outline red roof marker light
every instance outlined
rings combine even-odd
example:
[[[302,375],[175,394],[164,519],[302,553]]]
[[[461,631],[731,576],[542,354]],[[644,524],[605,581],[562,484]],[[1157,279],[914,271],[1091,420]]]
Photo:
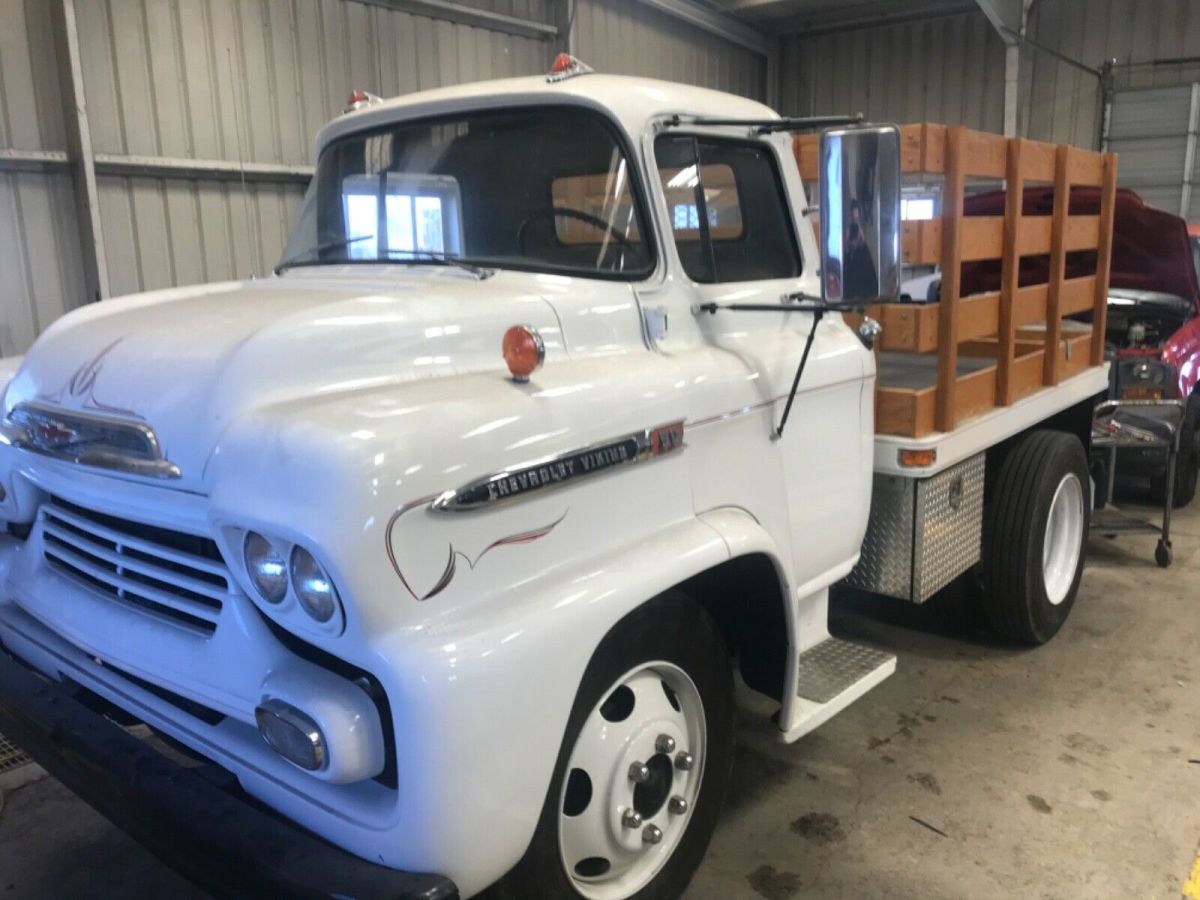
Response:
[[[552,83],[565,80],[569,78],[593,72],[595,70],[568,53],[560,53],[554,60],[546,77],[547,81]]]
[[[346,106],[343,110],[343,114],[355,111],[366,106],[381,102],[381,98],[375,95],[369,93],[361,89],[354,89],[350,94]]]

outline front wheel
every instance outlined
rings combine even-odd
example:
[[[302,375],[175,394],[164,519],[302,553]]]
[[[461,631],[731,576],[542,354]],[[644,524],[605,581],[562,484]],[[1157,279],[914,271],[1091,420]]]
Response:
[[[995,631],[1024,643],[1042,644],[1054,636],[1068,617],[1075,599],[1083,569],[1083,552],[1088,532],[1087,487],[1089,480],[1086,456],[1079,439],[1069,433],[1038,429],[1023,436],[1003,460],[994,494],[985,511],[983,567],[983,608]]]
[[[524,858],[490,893],[495,898],[587,898],[591,900],[667,900],[681,895],[707,849],[725,793],[732,759],[734,709],[732,671],[728,652],[713,620],[700,606],[681,594],[668,592],[628,615],[607,634],[589,663],[575,701],[556,769],[534,837]]]

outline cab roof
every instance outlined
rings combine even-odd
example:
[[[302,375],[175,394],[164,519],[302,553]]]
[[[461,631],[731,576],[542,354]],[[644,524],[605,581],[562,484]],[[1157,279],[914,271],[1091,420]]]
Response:
[[[549,83],[544,75],[477,82],[413,93],[371,104],[337,118],[325,125],[318,134],[316,144],[317,155],[329,142],[346,134],[395,122],[479,109],[492,109],[505,106],[544,105],[568,103],[592,108],[608,114],[635,140],[652,119],[674,114],[743,119],[776,119],[778,114],[759,102],[719,91],[646,78],[588,73]]]

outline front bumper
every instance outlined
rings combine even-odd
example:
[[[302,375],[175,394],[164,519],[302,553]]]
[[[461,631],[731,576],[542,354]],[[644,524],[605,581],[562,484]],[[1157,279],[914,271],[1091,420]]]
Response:
[[[178,764],[77,701],[66,689],[31,672],[0,648],[0,731],[26,750],[40,764],[75,793],[189,879],[220,897],[338,897],[437,900],[456,900],[459,894],[453,882],[442,876],[397,871],[362,860],[234,796],[195,769]]]

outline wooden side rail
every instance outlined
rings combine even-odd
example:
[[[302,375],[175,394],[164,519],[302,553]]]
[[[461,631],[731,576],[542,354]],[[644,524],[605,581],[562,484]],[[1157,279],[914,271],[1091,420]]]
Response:
[[[936,356],[936,384],[921,388],[890,387],[882,378],[877,392],[877,432],[913,436],[952,430],[963,419],[1016,400],[1102,361],[1116,189],[1117,156],[974,131],[963,127],[924,123],[900,127],[902,172],[941,176],[943,187],[942,218],[902,223],[902,258],[907,265],[939,265],[942,276],[939,302],[885,304],[867,310],[884,325],[879,350]],[[1003,215],[965,215],[967,179],[985,179],[1004,182]],[[963,265],[999,261],[999,289],[963,296]],[[802,134],[793,140],[802,178],[811,182],[817,178],[819,136]],[[1054,185],[1051,215],[1025,215],[1025,187],[1039,183]],[[1099,188],[1099,213],[1070,214],[1071,189]],[[1095,251],[1095,273],[1067,277],[1067,254]],[[1045,278],[1041,283],[1021,284],[1023,257],[1046,257]],[[1065,330],[1063,318],[1091,310],[1092,328]],[[995,359],[994,365],[961,374],[960,357]],[[1028,327],[1039,324],[1039,347],[1030,346]]]

